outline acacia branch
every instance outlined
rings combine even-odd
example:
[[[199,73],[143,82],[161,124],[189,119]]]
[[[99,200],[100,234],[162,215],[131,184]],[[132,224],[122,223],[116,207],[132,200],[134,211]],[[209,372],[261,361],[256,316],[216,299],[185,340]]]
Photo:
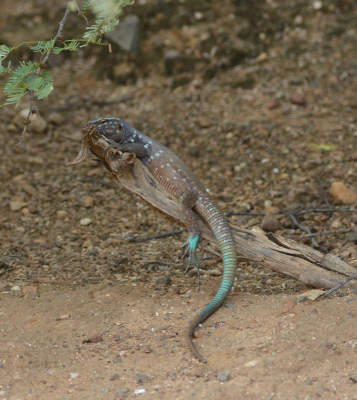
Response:
[[[19,148],[21,148],[23,139],[28,126],[31,123],[32,115],[38,113],[38,110],[34,106],[33,98],[34,98],[33,94],[33,90],[29,90],[30,94],[30,109],[24,124],[24,128],[17,146]],[[54,39],[53,43],[55,43],[62,33],[63,28],[69,14],[70,10],[70,2],[68,2],[64,16],[59,25],[58,31]],[[35,73],[34,78],[36,79],[45,68],[49,58],[53,50],[51,47],[46,53],[39,67]]]

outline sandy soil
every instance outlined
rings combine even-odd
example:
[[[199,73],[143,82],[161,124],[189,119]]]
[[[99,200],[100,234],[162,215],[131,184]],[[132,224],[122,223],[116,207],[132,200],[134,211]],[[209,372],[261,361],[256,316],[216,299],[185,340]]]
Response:
[[[22,129],[17,124],[19,109],[4,107],[0,115],[0,351],[0,399],[202,399],[357,399],[357,372],[356,293],[343,288],[330,299],[297,303],[299,296],[310,288],[260,265],[240,263],[234,287],[224,306],[206,321],[195,344],[209,363],[204,365],[193,358],[184,340],[188,323],[212,299],[220,284],[222,269],[220,258],[205,250],[201,292],[197,293],[197,275],[182,273],[181,247],[186,234],[136,243],[130,239],[156,235],[177,229],[165,223],[137,198],[117,185],[95,162],[89,161],[74,168],[65,165],[78,154],[82,124],[98,115],[118,115],[176,152],[195,172],[224,211],[247,213],[317,208],[337,208],[328,192],[333,181],[341,181],[356,193],[356,60],[356,12],[353,1],[315,2],[256,1],[251,3],[227,0],[223,2],[140,2],[124,12],[139,15],[141,30],[139,51],[129,54],[113,46],[114,51],[96,47],[51,60],[56,88],[51,96],[37,104],[48,127],[41,134],[30,129],[21,150],[15,150]],[[0,25],[0,44],[25,41],[31,32],[42,38],[56,30],[63,13],[63,5],[40,1],[4,1]],[[314,212],[300,217],[300,222],[314,231],[353,229],[357,220],[354,203],[335,213]],[[318,248],[340,256],[357,266],[357,247],[342,234],[317,236]],[[282,213],[278,234],[311,243]],[[231,223],[252,228],[260,225],[263,217],[251,215],[230,216]],[[72,15],[68,22],[66,34],[69,38],[82,24]],[[17,51],[13,63],[29,56]],[[206,242],[203,247],[220,251]]]

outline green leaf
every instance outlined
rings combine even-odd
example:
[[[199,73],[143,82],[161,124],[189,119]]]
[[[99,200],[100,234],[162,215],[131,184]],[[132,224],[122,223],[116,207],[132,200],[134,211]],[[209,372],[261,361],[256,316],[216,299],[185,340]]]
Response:
[[[339,146],[335,145],[328,144],[322,143],[316,143],[311,146],[316,150],[322,150],[327,152],[330,151],[334,150]]]
[[[29,46],[34,52],[38,52],[42,54],[48,53],[46,52],[50,50],[54,47],[54,39],[53,39],[49,41],[40,41],[34,46]]]
[[[38,63],[29,61],[31,62],[20,62],[20,67],[13,71],[9,79],[4,88],[4,92],[7,96],[7,100],[5,104],[11,104],[16,103],[16,107],[20,104],[22,97],[30,90],[34,91],[38,99],[40,99],[49,95],[53,89],[53,85],[52,74],[47,71],[43,71],[39,76],[34,76],[39,67]]]

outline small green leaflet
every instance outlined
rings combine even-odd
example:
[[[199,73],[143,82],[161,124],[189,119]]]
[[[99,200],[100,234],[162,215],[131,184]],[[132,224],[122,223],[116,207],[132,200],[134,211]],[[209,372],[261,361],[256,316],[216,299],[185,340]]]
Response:
[[[38,99],[40,99],[49,95],[53,89],[53,83],[52,74],[47,71],[42,71],[42,73],[36,77],[35,74],[39,67],[38,63],[29,61],[31,62],[20,62],[20,67],[10,73],[11,75],[4,88],[4,92],[7,96],[7,100],[5,104],[11,104],[16,103],[16,107],[20,104],[22,97],[30,90],[35,91]]]

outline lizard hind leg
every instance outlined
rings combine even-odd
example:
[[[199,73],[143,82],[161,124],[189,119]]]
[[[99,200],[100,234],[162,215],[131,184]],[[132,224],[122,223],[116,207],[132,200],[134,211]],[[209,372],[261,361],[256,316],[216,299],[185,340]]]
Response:
[[[198,224],[198,220],[195,214],[192,209],[195,205],[197,200],[198,195],[197,192],[191,191],[186,191],[180,198],[181,209],[181,213],[183,221],[190,235],[188,240],[182,247],[187,246],[182,257],[183,259],[188,252],[189,258],[187,266],[185,273],[189,270],[193,258],[198,270],[198,291],[200,288],[200,271],[198,258],[197,253],[197,249],[201,236],[201,232]]]

